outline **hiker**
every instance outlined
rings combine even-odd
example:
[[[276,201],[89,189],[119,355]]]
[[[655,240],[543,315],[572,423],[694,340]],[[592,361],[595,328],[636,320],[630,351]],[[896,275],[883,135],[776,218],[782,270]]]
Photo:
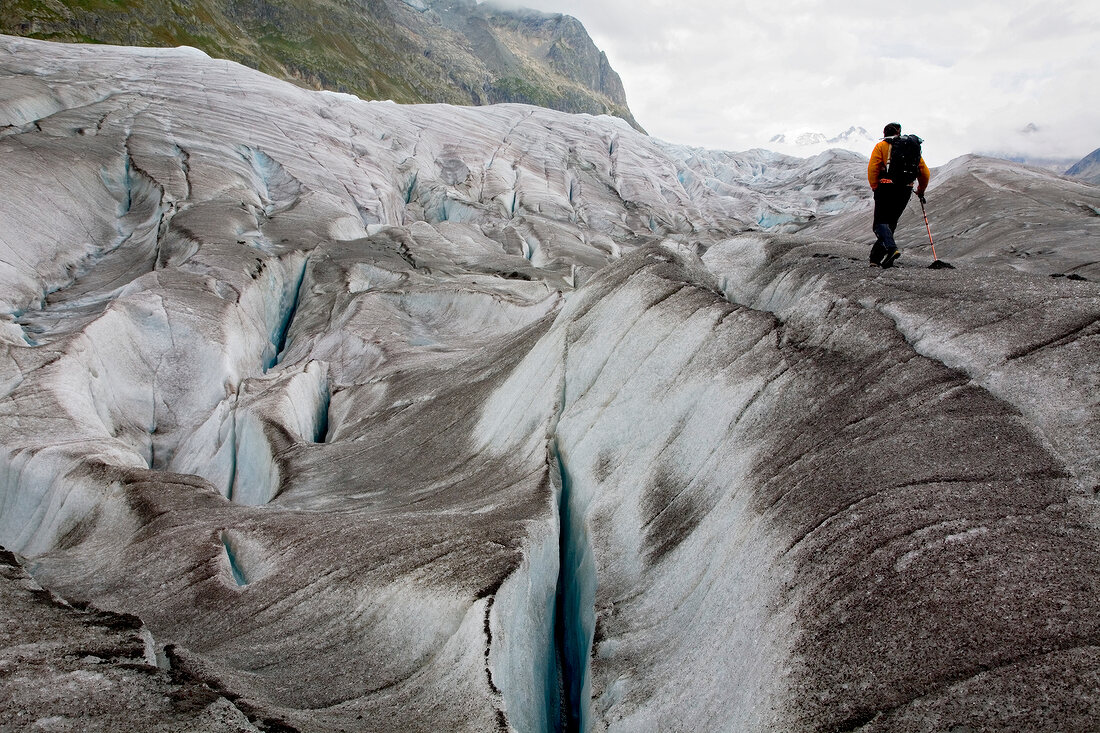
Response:
[[[916,193],[919,199],[924,202],[924,192],[930,180],[930,172],[920,153],[921,139],[914,135],[902,136],[900,123],[888,123],[884,129],[884,137],[873,149],[868,167],[868,180],[873,191],[875,204],[872,230],[877,238],[870,251],[870,263],[886,268],[891,267],[900,254],[894,239],[893,233],[913,191],[913,181],[917,183]]]

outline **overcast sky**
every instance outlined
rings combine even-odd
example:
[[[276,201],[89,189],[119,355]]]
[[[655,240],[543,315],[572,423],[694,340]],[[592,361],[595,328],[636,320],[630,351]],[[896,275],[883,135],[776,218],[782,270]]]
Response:
[[[925,138],[925,158],[935,166],[965,152],[1017,152],[1033,156],[1080,158],[1100,146],[1100,10],[1094,0],[1027,2],[1020,0],[931,0],[891,3],[862,0],[778,0],[750,3],[737,0],[525,0],[514,4],[572,15],[581,20],[622,78],[633,115],[652,135],[674,142],[736,151],[764,145],[777,133],[820,132],[833,136],[856,124],[879,136],[884,124],[893,120]]]

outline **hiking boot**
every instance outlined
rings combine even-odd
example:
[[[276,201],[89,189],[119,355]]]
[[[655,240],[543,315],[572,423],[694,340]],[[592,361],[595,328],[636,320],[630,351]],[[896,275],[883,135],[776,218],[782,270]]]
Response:
[[[894,263],[901,255],[900,250],[894,249],[886,254],[881,263],[881,268],[887,268],[892,267]]]
[[[881,265],[882,260],[886,252],[881,240],[877,240],[872,246],[869,256],[869,261],[872,266],[877,266]]]

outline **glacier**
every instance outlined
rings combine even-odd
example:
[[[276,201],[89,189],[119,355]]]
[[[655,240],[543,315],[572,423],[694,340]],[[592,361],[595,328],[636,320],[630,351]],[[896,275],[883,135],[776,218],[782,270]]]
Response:
[[[938,253],[958,268],[930,271],[931,251],[915,201],[899,226],[900,268],[867,268],[870,217],[863,156],[835,149],[804,160],[761,150],[733,153],[666,144],[617,120],[521,106],[405,106],[305,90],[194,51],[67,45],[0,36],[0,545],[0,599],[9,620],[0,633],[0,727],[17,729],[621,731],[1088,730],[1100,711],[1100,526],[1096,523],[1100,485],[1100,187],[1016,164],[969,155],[935,170],[927,205]]]

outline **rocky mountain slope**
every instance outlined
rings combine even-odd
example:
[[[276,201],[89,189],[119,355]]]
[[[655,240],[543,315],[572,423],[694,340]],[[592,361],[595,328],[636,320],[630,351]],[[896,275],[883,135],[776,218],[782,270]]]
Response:
[[[639,127],[628,107],[621,80],[579,22],[572,17],[527,10],[511,10],[470,0],[195,0],[184,3],[158,3],[145,0],[12,0],[0,6],[0,32],[51,40],[166,47],[189,45],[218,58],[230,59],[303,85],[355,94],[365,99],[387,99],[407,103],[442,102],[454,104],[527,103],[569,112],[616,115]]]
[[[1089,730],[1100,712],[1100,532],[1095,521],[1100,470],[1100,283],[1050,275],[1087,272],[1100,240],[1099,189],[1001,162],[958,160],[929,193],[929,204],[974,230],[975,249],[953,270],[932,270],[911,250],[895,270],[866,267],[867,237],[855,229],[865,160],[836,153],[805,162],[759,151],[736,155],[661,144],[617,120],[523,106],[400,106],[305,90],[191,51],[63,45],[0,36],[0,521],[0,673],[0,729],[367,731],[418,730],[746,731]],[[977,227],[1025,198],[995,239]],[[1044,238],[1025,266],[1002,243]]]
[[[1065,174],[1069,176],[1076,177],[1094,184],[1100,184],[1100,149],[1097,149],[1082,159],[1066,170]]]

